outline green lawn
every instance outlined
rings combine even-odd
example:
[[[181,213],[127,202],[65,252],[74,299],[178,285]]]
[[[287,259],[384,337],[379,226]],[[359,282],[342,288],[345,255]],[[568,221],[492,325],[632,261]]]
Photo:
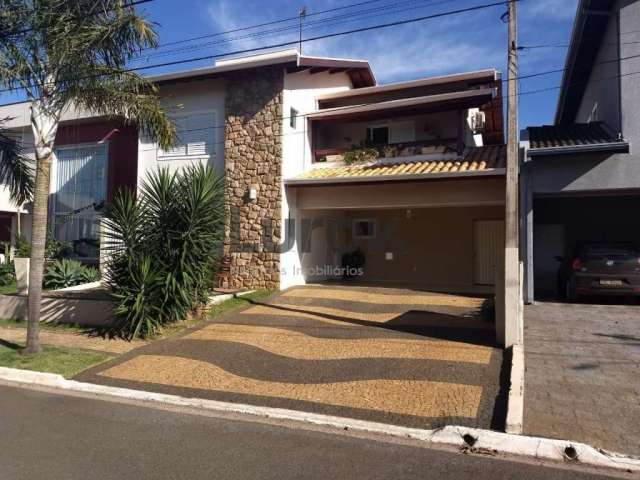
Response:
[[[0,287],[0,294],[13,294],[17,293],[17,286],[15,282],[13,282],[7,285],[1,286]]]
[[[76,349],[48,346],[44,346],[42,354],[31,356],[23,356],[18,352],[23,346],[0,340],[0,366],[5,367],[37,371],[60,374],[67,378],[70,378],[82,371],[92,366],[105,361],[112,357],[107,354]]]
[[[249,306],[253,302],[262,302],[274,294],[274,291],[263,290],[259,290],[240,297],[236,297],[221,303],[212,307],[207,318],[214,318],[229,312],[240,308]]]
[[[188,320],[167,325],[163,329],[163,333],[151,339],[155,339],[173,337],[188,328],[194,327],[203,321],[214,319],[219,316],[250,305],[253,302],[260,302],[272,296],[275,292],[266,290],[259,290],[249,294],[230,299],[212,307],[205,316],[192,318]]]
[[[83,332],[87,329],[75,324],[61,324],[45,322],[40,322],[40,330],[53,331],[64,332],[79,333]],[[13,328],[27,328],[27,322],[25,321],[13,319],[0,319],[0,328],[6,327]]]

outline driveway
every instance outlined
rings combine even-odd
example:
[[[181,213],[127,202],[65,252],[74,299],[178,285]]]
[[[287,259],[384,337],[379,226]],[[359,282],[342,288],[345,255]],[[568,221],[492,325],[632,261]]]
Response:
[[[640,424],[640,306],[577,304],[540,303],[525,307],[525,434],[567,439],[589,443],[597,447],[628,454],[640,455],[640,439],[633,429]]]
[[[292,288],[269,300],[226,315],[188,331],[184,335],[138,349],[81,374],[77,380],[198,397],[314,412],[426,428],[449,424],[502,428],[504,420],[504,400],[501,387],[502,351],[492,344],[493,326],[482,321],[478,315],[483,299],[410,290],[331,285]]]

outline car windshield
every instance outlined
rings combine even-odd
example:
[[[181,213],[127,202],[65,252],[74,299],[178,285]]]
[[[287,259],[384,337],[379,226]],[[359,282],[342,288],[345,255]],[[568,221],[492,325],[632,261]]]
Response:
[[[622,257],[637,256],[639,251],[631,244],[592,244],[590,245],[585,245],[582,251],[584,255],[593,257],[610,256],[618,256]]]

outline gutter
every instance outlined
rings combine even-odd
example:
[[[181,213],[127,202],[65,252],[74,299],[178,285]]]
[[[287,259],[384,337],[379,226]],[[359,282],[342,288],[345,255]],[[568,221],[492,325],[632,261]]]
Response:
[[[576,154],[585,153],[606,152],[629,153],[630,149],[630,146],[628,142],[610,142],[612,143],[607,143],[587,145],[556,147],[551,147],[530,149],[527,151],[528,157],[555,155]]]
[[[304,186],[361,183],[373,183],[395,181],[427,180],[432,179],[447,179],[463,178],[496,177],[506,175],[506,168],[488,170],[445,173],[431,173],[415,174],[393,175],[367,176],[342,177],[328,178],[304,179],[286,179],[283,183],[287,186]]]

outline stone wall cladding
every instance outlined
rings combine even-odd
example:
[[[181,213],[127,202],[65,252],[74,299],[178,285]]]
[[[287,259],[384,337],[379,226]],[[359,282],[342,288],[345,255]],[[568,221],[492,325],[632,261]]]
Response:
[[[222,286],[228,288],[279,289],[280,267],[278,246],[281,238],[281,218],[282,186],[281,177],[282,151],[282,112],[284,80],[284,69],[276,66],[232,73],[226,79],[225,120],[225,180],[227,192],[227,220],[225,228],[225,253],[230,264],[230,271]],[[257,191],[257,200],[249,200],[249,191],[254,187]]]

